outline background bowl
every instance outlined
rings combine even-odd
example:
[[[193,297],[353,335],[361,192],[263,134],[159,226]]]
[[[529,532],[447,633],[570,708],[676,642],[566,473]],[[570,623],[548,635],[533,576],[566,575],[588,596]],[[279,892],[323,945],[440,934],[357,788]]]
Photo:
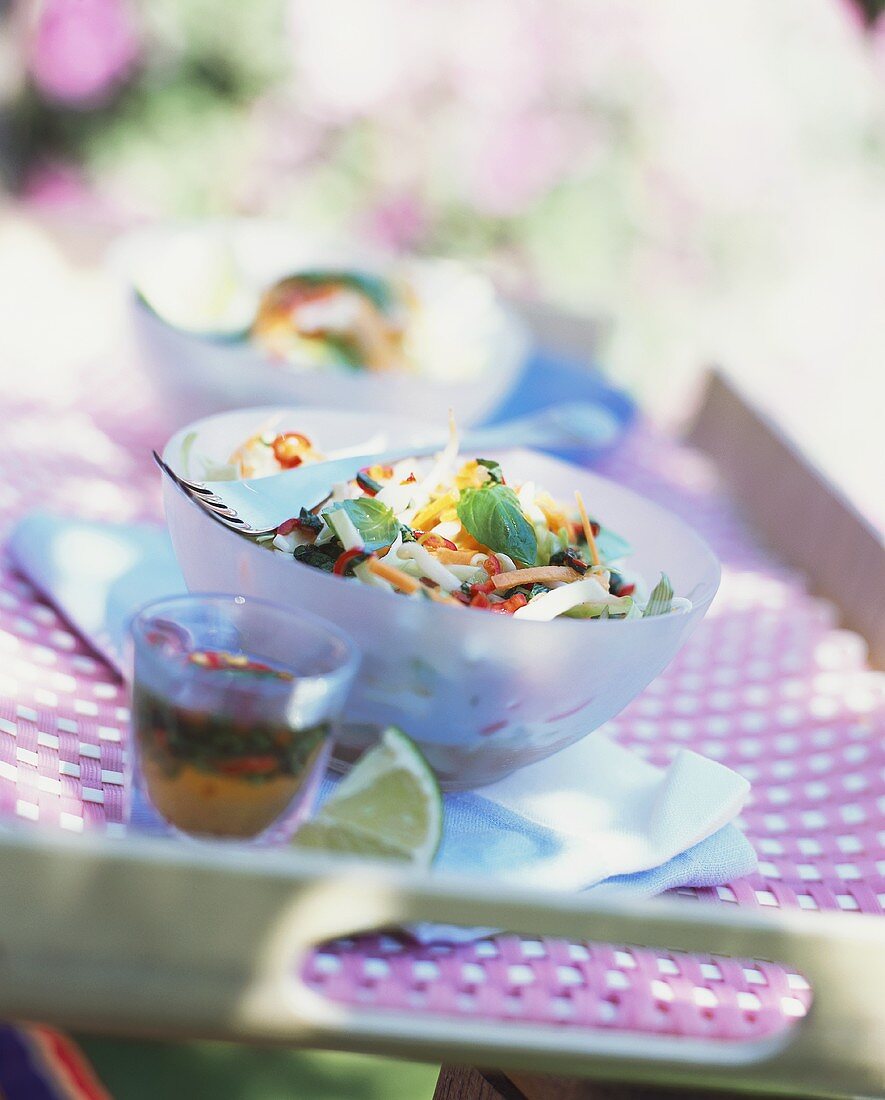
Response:
[[[420,371],[378,374],[344,368],[309,369],[274,362],[242,335],[250,315],[248,290],[226,334],[197,334],[168,324],[135,291],[140,279],[191,280],[208,277],[225,255],[241,273],[256,305],[258,292],[285,274],[313,267],[344,267],[384,273],[394,261],[392,257],[360,251],[323,239],[312,239],[283,224],[261,220],[233,219],[197,224],[180,223],[138,230],[121,239],[111,253],[110,264],[122,277],[132,331],[139,357],[161,396],[185,417],[267,403],[339,407],[442,419],[452,407],[462,424],[476,423],[487,417],[512,389],[526,361],[529,343],[524,324],[499,298],[486,278],[453,261],[439,259],[396,261],[397,270],[406,271],[424,306],[416,316],[412,335],[420,347]]]
[[[372,740],[381,725],[397,723],[419,743],[448,789],[481,786],[568,746],[614,716],[663,670],[704,615],[718,588],[720,570],[714,554],[692,530],[664,509],[588,471],[531,451],[512,450],[498,456],[511,482],[532,480],[565,500],[580,488],[591,512],[629,540],[636,549],[630,564],[653,584],[661,570],[669,574],[676,592],[693,600],[691,612],[634,621],[560,620],[538,623],[407,599],[323,573],[260,547],[217,524],[165,479],[165,508],[172,541],[187,584],[192,591],[226,591],[265,598],[323,616],[349,633],[363,652],[361,668],[348,703],[338,753],[345,760]],[[412,425],[406,438],[382,418],[308,408],[281,413],[281,430],[301,430],[326,452],[382,440],[382,444],[417,443],[430,434],[424,425]],[[181,472],[183,438],[192,431],[198,434],[194,450],[222,460],[269,410],[253,410],[205,420],[177,433],[165,448],[164,460]]]

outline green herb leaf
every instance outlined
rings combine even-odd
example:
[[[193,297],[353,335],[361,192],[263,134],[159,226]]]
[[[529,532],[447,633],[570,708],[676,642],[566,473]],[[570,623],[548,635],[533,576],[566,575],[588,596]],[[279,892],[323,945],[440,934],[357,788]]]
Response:
[[[621,559],[632,554],[633,548],[623,537],[605,527],[601,527],[600,531],[595,537],[597,547],[602,563]]]
[[[662,573],[660,580],[653,590],[643,612],[643,617],[647,617],[665,614],[671,612],[674,591],[667,575]]]
[[[306,544],[296,547],[293,553],[294,558],[302,563],[327,572],[332,572],[335,562],[341,551],[338,544],[328,543],[321,546],[316,546],[312,544]]]
[[[497,461],[493,460],[478,458],[476,463],[489,471],[490,478],[494,483],[502,484],[504,480],[502,471],[500,465]]]
[[[494,551],[505,553],[517,562],[527,566],[535,565],[537,555],[537,537],[533,527],[521,510],[517,496],[511,488],[502,484],[492,483],[477,489],[467,489],[462,492],[457,507],[458,518],[466,530],[479,542]]]
[[[343,510],[360,533],[366,550],[373,551],[389,545],[394,541],[400,530],[400,526],[391,507],[373,498],[365,497],[356,499],[350,499],[339,502],[324,510],[323,515],[327,517],[335,511]]]

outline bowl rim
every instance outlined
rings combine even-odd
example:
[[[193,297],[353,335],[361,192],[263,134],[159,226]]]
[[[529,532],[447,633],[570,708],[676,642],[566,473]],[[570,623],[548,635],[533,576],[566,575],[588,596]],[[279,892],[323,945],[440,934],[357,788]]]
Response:
[[[352,409],[333,409],[328,406],[301,406],[274,404],[269,405],[249,406],[207,414],[176,430],[163,447],[161,457],[175,472],[187,477],[189,473],[179,470],[176,463],[170,460],[170,451],[173,447],[180,451],[187,436],[200,430],[200,426],[212,421],[231,419],[241,416],[254,417],[257,425],[279,414],[286,418],[290,415],[300,417],[317,415],[358,420],[365,419],[366,414]],[[420,432],[441,437],[448,429],[442,422],[418,419],[409,416],[409,425]],[[252,480],[261,480],[265,477],[273,477],[277,474],[258,475]]]
[[[722,570],[720,561],[707,542],[676,513],[607,477],[552,455],[527,448],[494,449],[493,454],[509,454],[553,464],[573,471],[582,478],[589,478],[613,489],[644,510],[656,513],[677,526],[682,536],[693,542],[705,560],[705,574],[709,569],[709,579],[699,582],[705,590],[698,600],[692,599],[692,608],[674,614],[627,620],[610,619],[596,622],[596,629],[618,629],[661,630],[661,624],[671,623],[674,618],[700,620],[716,597],[721,582]],[[505,630],[512,634],[530,628],[557,622],[559,631],[571,630],[586,637],[586,623],[581,620],[560,617],[540,624],[532,620],[511,620],[510,616],[486,615],[490,630]],[[273,553],[216,521],[167,478],[164,478],[164,495],[173,489],[181,494],[191,507],[203,513],[207,522],[216,522],[224,535],[251,545],[250,553],[267,555]],[[390,607],[389,600],[397,595],[367,585],[352,583],[353,590],[370,607]],[[183,427],[171,437],[162,452],[163,461],[168,461],[173,443],[195,429],[198,424],[251,411],[247,409],[215,414],[201,419]],[[308,571],[322,591],[329,584],[347,583],[347,579],[330,575],[297,561],[285,562],[286,567]],[[474,609],[446,605],[428,601],[423,607],[434,609],[446,621],[464,623],[463,613]],[[290,408],[294,414],[340,416],[340,411],[325,407],[314,406],[304,409]],[[274,554],[283,565],[283,554]],[[348,415],[361,415],[348,411]]]

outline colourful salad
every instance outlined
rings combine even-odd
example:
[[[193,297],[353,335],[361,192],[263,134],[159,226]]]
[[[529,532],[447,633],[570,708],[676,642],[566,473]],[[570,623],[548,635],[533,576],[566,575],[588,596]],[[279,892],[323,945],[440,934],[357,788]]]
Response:
[[[588,515],[579,492],[572,504],[559,501],[531,481],[513,485],[495,459],[459,457],[458,437],[453,424],[448,446],[432,460],[406,459],[393,466],[372,466],[356,471],[353,480],[335,485],[327,500],[288,519],[263,541],[273,550],[322,571],[401,594],[542,622],[558,617],[631,619],[687,610],[691,602],[675,595],[665,574],[651,591],[624,563],[632,549],[623,538]],[[306,436],[293,432],[276,433],[271,430],[254,435],[230,456],[231,473],[241,477],[262,476],[323,458]]]
[[[407,284],[362,272],[344,271],[310,271],[291,275],[277,282],[263,294],[251,331],[251,337],[272,359],[322,367],[362,368],[371,371],[407,370],[412,368],[405,344],[405,327],[409,314],[416,306],[415,298]]]

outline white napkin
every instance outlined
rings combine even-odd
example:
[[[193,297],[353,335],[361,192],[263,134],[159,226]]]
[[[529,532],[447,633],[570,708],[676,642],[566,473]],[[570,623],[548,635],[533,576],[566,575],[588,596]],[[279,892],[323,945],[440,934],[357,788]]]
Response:
[[[593,886],[648,895],[680,885],[716,885],[752,872],[756,860],[750,844],[730,822],[739,813],[750,789],[746,780],[726,767],[688,750],[679,750],[666,770],[656,767],[597,732],[557,754],[478,791],[446,795],[444,839],[436,866],[456,873],[473,873],[550,888],[583,889]],[[11,535],[10,550],[18,568],[54,603],[76,629],[119,670],[127,618],[145,602],[185,590],[166,532],[150,526],[94,524],[35,512],[19,523]],[[335,787],[331,778],[324,785],[325,796]]]

